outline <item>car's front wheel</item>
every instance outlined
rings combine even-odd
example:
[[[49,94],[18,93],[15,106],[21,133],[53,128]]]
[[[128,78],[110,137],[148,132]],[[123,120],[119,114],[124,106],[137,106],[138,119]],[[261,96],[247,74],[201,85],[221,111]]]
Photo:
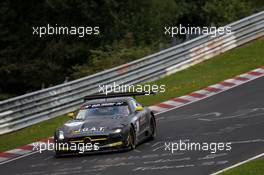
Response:
[[[152,140],[154,140],[156,136],[156,122],[154,117],[152,117],[150,123],[150,135],[149,139]]]
[[[56,158],[60,158],[63,154],[61,151],[55,150],[55,156]]]
[[[134,130],[131,126],[127,139],[127,144],[129,149],[131,150],[135,149],[136,145],[136,135]]]
[[[58,158],[62,156],[63,155],[63,151],[57,149],[55,145],[54,151],[55,153],[55,157]]]

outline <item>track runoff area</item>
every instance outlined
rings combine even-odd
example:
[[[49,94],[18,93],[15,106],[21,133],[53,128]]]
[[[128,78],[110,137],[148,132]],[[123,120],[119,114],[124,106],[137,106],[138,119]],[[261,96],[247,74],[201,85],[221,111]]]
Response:
[[[264,97],[264,68],[260,68],[208,87],[199,91],[161,103],[151,107],[156,113],[158,135],[154,141],[142,143],[135,150],[128,152],[74,156],[62,158],[54,158],[54,153],[51,151],[45,151],[41,154],[35,151],[28,154],[22,154],[16,158],[1,162],[0,168],[1,174],[29,175],[34,174],[42,175],[47,174],[65,175],[69,174],[128,174],[155,174],[194,174],[198,175],[211,174],[216,174],[224,169],[238,165],[261,155],[264,151],[264,135],[263,131],[264,123],[264,105],[263,101]],[[9,153],[1,153],[2,158]]]

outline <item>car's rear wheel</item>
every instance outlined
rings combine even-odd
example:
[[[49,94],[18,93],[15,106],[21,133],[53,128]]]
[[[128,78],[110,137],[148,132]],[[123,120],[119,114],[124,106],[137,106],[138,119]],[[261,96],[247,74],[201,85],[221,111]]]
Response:
[[[156,136],[156,122],[154,117],[152,117],[150,123],[150,135],[149,139],[152,140],[154,140]]]
[[[134,129],[131,127],[127,138],[127,144],[129,149],[131,150],[135,149],[136,145],[136,137]]]

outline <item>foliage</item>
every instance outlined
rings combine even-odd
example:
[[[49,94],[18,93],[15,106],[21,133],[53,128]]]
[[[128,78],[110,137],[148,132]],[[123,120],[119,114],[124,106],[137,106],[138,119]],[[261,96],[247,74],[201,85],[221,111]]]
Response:
[[[95,72],[103,71],[103,70],[126,63],[145,56],[146,55],[150,54],[154,50],[150,47],[146,46],[139,47],[141,46],[136,47],[134,46],[133,39],[131,35],[127,35],[124,39],[119,42],[115,42],[112,46],[107,45],[102,48],[97,49],[95,50],[91,50],[91,55],[88,60],[86,64],[78,65],[74,66],[73,69],[74,70],[72,76],[73,79],[79,78],[85,76],[85,75],[89,75]]]
[[[228,0],[220,1],[214,0],[210,1],[204,0],[193,1],[189,0],[110,0],[92,0],[88,1],[82,0],[77,1],[71,0],[41,0],[37,1],[31,0],[24,1],[20,0],[1,0],[0,6],[0,93],[17,95],[40,89],[42,85],[48,86],[58,84],[64,82],[65,77],[75,78],[92,74],[99,71],[124,63],[137,59],[162,48],[161,44],[166,46],[171,42],[171,38],[168,38],[163,34],[165,26],[171,25],[178,26],[180,23],[184,25],[190,24],[195,26],[204,25],[224,25],[231,21],[241,18],[250,14],[264,4],[253,5],[255,4],[248,0]],[[81,38],[74,36],[45,36],[40,38],[32,34],[32,27],[41,26],[48,26],[46,24],[62,26],[100,26],[100,36],[92,36]]]

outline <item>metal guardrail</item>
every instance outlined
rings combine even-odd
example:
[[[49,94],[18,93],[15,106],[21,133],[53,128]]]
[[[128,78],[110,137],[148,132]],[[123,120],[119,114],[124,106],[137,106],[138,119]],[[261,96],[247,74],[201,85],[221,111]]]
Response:
[[[135,84],[154,80],[175,72],[195,64],[231,49],[258,38],[264,35],[264,11],[235,22],[228,25],[232,30],[232,34],[217,35],[215,38],[208,35],[204,35],[197,38],[146,57],[99,73],[66,83],[49,88],[2,101],[0,103],[0,134],[11,132],[40,122],[77,109],[79,105],[83,102],[83,97],[98,92],[98,88],[99,84],[111,84],[115,82],[118,84]]]

